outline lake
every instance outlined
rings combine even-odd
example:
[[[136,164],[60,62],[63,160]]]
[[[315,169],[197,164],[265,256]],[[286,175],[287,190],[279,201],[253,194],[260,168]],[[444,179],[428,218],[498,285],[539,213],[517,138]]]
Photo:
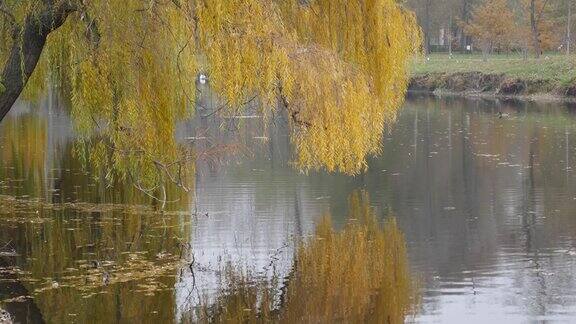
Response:
[[[320,241],[316,227],[329,219],[334,231],[331,235],[345,243],[347,235],[358,235],[349,224],[358,220],[355,209],[374,216],[378,222],[394,219],[400,235],[393,230],[375,230],[384,243],[405,247],[409,272],[399,274],[403,253],[395,255],[394,278],[414,283],[419,292],[411,294],[397,284],[383,296],[415,296],[382,308],[383,315],[391,307],[412,309],[405,322],[458,323],[572,321],[576,318],[576,152],[576,107],[561,103],[533,103],[485,99],[441,98],[412,94],[382,142],[382,156],[370,159],[368,171],[355,177],[319,172],[300,173],[291,166],[289,139],[281,126],[265,126],[259,118],[217,120],[203,116],[178,127],[177,141],[214,154],[196,160],[194,185],[189,192],[170,187],[165,208],[128,182],[108,182],[83,160],[70,118],[56,97],[48,96],[36,103],[19,103],[0,126],[0,306],[20,323],[99,322],[183,322],[199,320],[201,305],[221,302],[222,284],[231,278],[250,278],[264,283],[274,300],[281,300],[288,281],[302,284],[292,290],[313,303],[315,284],[293,275],[294,259],[304,242]],[[355,251],[336,251],[334,256],[354,260]],[[373,286],[349,292],[372,295]],[[231,266],[247,275],[229,276]],[[297,305],[290,314],[301,314],[302,305]],[[338,277],[328,287],[339,285],[343,277]],[[378,248],[367,255],[378,258]]]

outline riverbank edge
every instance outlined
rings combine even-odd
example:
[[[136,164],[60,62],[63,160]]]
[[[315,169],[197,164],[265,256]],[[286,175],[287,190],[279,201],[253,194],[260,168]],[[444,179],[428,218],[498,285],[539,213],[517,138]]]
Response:
[[[515,77],[508,76],[505,74],[488,74],[480,72],[456,72],[454,73],[433,73],[415,74],[411,76],[408,88],[408,92],[425,93],[440,95],[452,95],[468,97],[501,98],[517,99],[535,101],[576,101],[576,82],[565,86],[553,80],[524,79]]]

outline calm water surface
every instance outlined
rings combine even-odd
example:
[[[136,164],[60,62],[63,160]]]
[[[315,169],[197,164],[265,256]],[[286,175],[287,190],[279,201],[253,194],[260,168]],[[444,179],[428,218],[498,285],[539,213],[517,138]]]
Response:
[[[261,277],[289,275],[297,239],[311,236],[319,219],[329,211],[336,228],[346,224],[348,195],[361,189],[367,192],[379,218],[395,216],[406,237],[409,261],[416,281],[421,281],[421,305],[408,322],[476,323],[497,322],[576,322],[576,149],[576,108],[561,104],[535,104],[410,96],[399,119],[383,140],[383,157],[369,160],[369,171],[356,177],[319,173],[301,174],[291,168],[288,140],[283,130],[271,128],[270,133],[263,134],[260,120],[230,121],[236,130],[208,127],[215,122],[201,118],[181,126],[177,138],[203,149],[233,143],[242,152],[232,156],[224,154],[196,162],[195,188],[189,193],[169,192],[168,212],[159,213],[155,203],[126,183],[107,184],[82,163],[69,117],[53,97],[34,104],[20,104],[0,126],[0,277],[0,305],[23,322],[179,322],[201,295],[216,291],[223,262],[242,264]],[[191,267],[176,263],[183,257]]]

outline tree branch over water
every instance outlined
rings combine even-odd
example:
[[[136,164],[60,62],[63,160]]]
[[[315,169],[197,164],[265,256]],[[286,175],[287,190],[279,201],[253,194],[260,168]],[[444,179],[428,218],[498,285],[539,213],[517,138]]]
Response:
[[[29,13],[26,17],[22,26],[16,27],[16,31],[13,35],[13,44],[8,58],[2,70],[0,81],[3,85],[4,90],[0,92],[0,121],[4,118],[20,95],[33,72],[39,60],[47,38],[50,33],[60,27],[66,20],[69,14],[77,10],[76,6],[66,2],[55,4],[49,2],[39,14]],[[9,14],[7,11],[3,10],[4,14]],[[12,21],[16,22],[12,14]]]
[[[209,90],[226,106],[214,114],[239,115],[249,109],[256,109],[263,118],[286,112],[290,117],[290,138],[294,148],[295,166],[302,170],[323,169],[355,175],[366,168],[366,157],[380,153],[380,140],[386,126],[394,121],[408,83],[408,60],[418,47],[420,36],[414,15],[406,11],[394,0],[352,0],[335,0],[330,2],[291,0],[282,1],[256,0],[236,1],[214,0],[165,1],[119,0],[95,1],[67,0],[27,0],[2,2],[19,26],[13,37],[7,32],[10,28],[9,19],[2,20],[0,64],[4,64],[0,81],[0,121],[22,93],[40,95],[46,83],[52,82],[67,98],[76,133],[88,140],[92,137],[109,138],[118,150],[107,153],[102,144],[87,160],[97,164],[113,160],[117,176],[125,181],[130,169],[137,169],[149,179],[148,187],[163,179],[155,173],[159,162],[166,165],[177,158],[180,149],[174,139],[177,123],[192,117],[197,107],[197,77],[200,72],[209,76]],[[123,151],[144,151],[148,154],[125,157]],[[77,14],[65,24],[72,11]]]

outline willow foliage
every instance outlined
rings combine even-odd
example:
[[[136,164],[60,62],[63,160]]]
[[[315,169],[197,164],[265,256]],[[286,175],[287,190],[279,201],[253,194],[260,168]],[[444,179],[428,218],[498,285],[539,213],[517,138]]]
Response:
[[[54,79],[70,94],[72,113],[79,133],[102,147],[89,158],[97,163],[110,162],[120,170],[138,170],[139,176],[152,175],[159,165],[168,166],[186,157],[174,141],[175,123],[192,115],[197,91],[195,80],[200,71],[208,74],[211,88],[228,104],[221,114],[241,114],[245,102],[256,98],[263,116],[279,111],[289,116],[296,165],[303,170],[324,168],[354,175],[366,168],[366,156],[379,153],[379,143],[386,124],[394,120],[407,86],[407,61],[421,40],[413,14],[404,10],[395,0],[188,0],[83,0],[55,0],[55,2],[72,1],[78,7],[62,27],[50,34],[42,59],[29,84],[40,84],[48,76]],[[31,18],[45,6],[46,1],[0,1],[19,23]],[[0,62],[4,61],[10,44],[9,19],[0,18]],[[132,171],[120,172],[120,177],[128,177]]]

